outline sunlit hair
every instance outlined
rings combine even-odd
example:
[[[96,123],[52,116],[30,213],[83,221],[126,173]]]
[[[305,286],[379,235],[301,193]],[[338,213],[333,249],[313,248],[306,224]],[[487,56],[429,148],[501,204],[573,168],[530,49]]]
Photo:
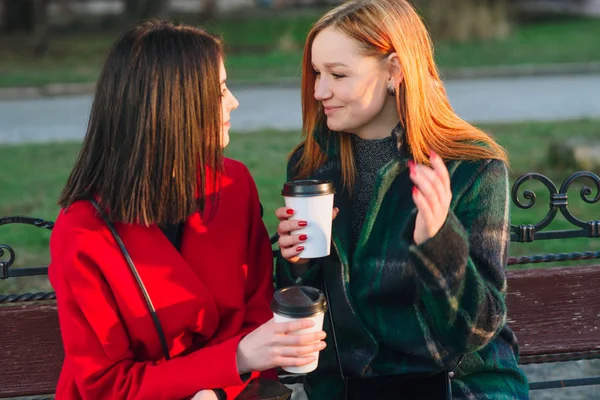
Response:
[[[397,53],[404,78],[395,92],[398,114],[406,133],[406,139],[410,152],[417,163],[428,163],[429,150],[434,150],[444,159],[461,159],[472,160],[489,158],[507,161],[507,154],[490,136],[458,117],[451,107],[434,61],[431,39],[421,19],[409,3],[404,0],[354,0],[345,3],[333,9],[316,22],[309,33],[305,44],[302,68],[302,89],[303,137],[304,152],[298,164],[298,177],[307,177],[326,161],[326,155],[312,137],[314,128],[325,121],[322,105],[314,97],[315,77],[312,64],[312,47],[315,37],[326,28],[332,28],[347,35],[356,41],[363,55],[384,59],[393,53]],[[351,189],[355,178],[355,167],[350,135],[339,135],[343,184]]]
[[[140,24],[123,33],[110,50],[98,81],[86,135],[77,161],[59,200],[59,205],[66,208],[75,201],[96,196],[113,221],[146,225],[175,223],[183,221],[196,210],[205,198],[206,187],[216,187],[218,172],[222,170],[221,106],[219,73],[223,52],[220,40],[199,28],[156,21],[149,21]]]

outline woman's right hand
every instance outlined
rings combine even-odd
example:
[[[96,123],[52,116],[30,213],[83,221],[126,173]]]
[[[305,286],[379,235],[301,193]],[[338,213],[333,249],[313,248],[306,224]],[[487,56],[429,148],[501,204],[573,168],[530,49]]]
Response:
[[[314,321],[310,319],[302,319],[281,323],[276,323],[271,319],[244,337],[238,344],[236,360],[239,374],[243,374],[254,371],[263,371],[279,367],[293,367],[306,365],[314,361],[315,357],[310,354],[324,349],[326,333],[322,331],[307,333],[294,333],[300,330],[314,327]]]
[[[291,232],[295,231],[307,226],[307,221],[289,219],[294,216],[294,210],[286,207],[276,209],[275,214],[280,221],[276,231],[279,235],[278,243],[282,257],[291,262],[297,264],[305,264],[310,260],[301,258],[298,256],[304,248],[302,243],[307,240],[307,235],[292,235]],[[338,213],[338,208],[334,208],[332,214],[332,219],[335,219]]]

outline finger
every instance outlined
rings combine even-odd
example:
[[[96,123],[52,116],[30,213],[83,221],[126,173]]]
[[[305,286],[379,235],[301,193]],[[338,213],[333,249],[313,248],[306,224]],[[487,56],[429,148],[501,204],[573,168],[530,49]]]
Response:
[[[293,246],[286,249],[284,248],[280,248],[280,250],[282,257],[293,263],[299,263],[300,260],[304,260],[300,257],[301,252],[305,249],[303,245],[296,245],[298,246]]]
[[[278,357],[276,360],[276,365],[280,367],[297,367],[307,365],[313,362],[318,358],[312,355],[302,357]]]
[[[275,212],[276,217],[281,221],[287,220],[288,219],[294,214],[294,210],[290,208],[284,207],[279,207]]]
[[[291,332],[309,328],[313,327],[315,323],[312,319],[303,318],[305,319],[298,319],[298,320],[281,323],[276,323],[274,328],[274,332],[278,334],[285,334]]]
[[[337,216],[339,212],[339,208],[335,207],[334,206],[332,216],[332,221],[333,219],[334,221]]]
[[[430,160],[432,167],[436,173],[440,178],[447,189],[450,190],[450,178],[448,170],[442,158],[435,152],[432,149],[430,152]]]
[[[429,204],[430,208],[435,211],[441,206],[442,194],[439,193],[439,190],[443,190],[441,183],[433,171],[429,167],[419,165],[415,167],[411,173],[411,178],[416,187],[417,187],[425,199]],[[432,182],[431,179],[433,179],[438,182]]]
[[[290,333],[283,335],[279,337],[277,343],[282,345],[289,346],[301,346],[310,344],[322,341],[326,338],[326,333],[323,331],[319,331],[317,332],[313,332],[298,334]]]
[[[305,242],[308,238],[309,237],[305,234],[302,234],[298,235],[288,235],[280,236],[278,242],[280,249],[286,248],[286,249],[297,245]]]
[[[318,342],[314,342],[307,345],[299,346],[283,346],[280,351],[280,355],[286,357],[300,357],[309,355],[309,354],[321,351],[326,348],[326,344],[323,340]]]
[[[433,213],[428,201],[423,197],[425,197],[417,187],[415,186],[412,193],[415,204],[422,216],[426,226],[429,226],[434,222]]]
[[[427,166],[422,165],[417,167],[418,173],[420,175],[422,175],[429,180],[435,190],[440,203],[445,204],[444,200],[448,197],[449,191],[446,187],[444,182],[435,171],[431,168]]]
[[[301,258],[298,256],[293,256],[293,257],[286,259],[290,262],[294,264],[305,264],[309,262],[309,259]]]
[[[307,222],[306,221],[298,220],[284,220],[279,223],[277,228],[277,232],[281,235],[288,235],[291,233],[290,232],[298,230],[303,228],[307,226]]]

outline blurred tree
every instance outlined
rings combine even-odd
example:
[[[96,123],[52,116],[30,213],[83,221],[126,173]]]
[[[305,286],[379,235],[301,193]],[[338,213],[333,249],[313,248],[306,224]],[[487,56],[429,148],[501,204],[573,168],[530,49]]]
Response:
[[[215,15],[217,11],[217,0],[203,0],[201,12],[201,17],[207,19],[212,19]]]
[[[435,39],[446,39],[459,41],[496,39],[506,37],[510,32],[510,0],[414,0],[413,2],[420,8],[430,31]]]
[[[130,21],[135,21],[143,19],[152,18],[167,19],[169,14],[169,6],[170,0],[123,0],[124,4],[125,14],[126,19]]]
[[[33,52],[35,56],[40,56],[46,53],[49,44],[48,25],[48,19],[47,12],[49,0],[4,0],[4,14],[3,29],[8,35],[15,34],[24,33],[27,40],[33,47]]]
[[[4,0],[4,19],[3,23],[4,29],[7,33],[22,32],[32,33],[36,30],[37,26],[46,22],[48,0]]]

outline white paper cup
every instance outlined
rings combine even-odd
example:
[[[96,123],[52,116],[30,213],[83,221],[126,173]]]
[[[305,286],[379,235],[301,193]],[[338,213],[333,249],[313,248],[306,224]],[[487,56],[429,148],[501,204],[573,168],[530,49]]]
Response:
[[[309,238],[301,244],[305,249],[299,253],[299,257],[304,258],[316,258],[328,256],[330,252],[332,224],[332,218],[335,190],[332,181],[316,180],[298,180],[285,183],[282,193],[284,197],[286,207],[295,210],[292,219],[297,220],[307,221],[307,226],[301,229],[290,232],[293,235],[299,235],[304,234]]]
[[[282,323],[302,319],[312,319],[315,323],[313,327],[290,333],[290,335],[295,335],[322,331],[324,316],[327,309],[327,304],[324,296],[322,292],[315,288],[307,286],[293,286],[280,289],[276,292],[271,303],[275,323]],[[318,351],[310,354],[317,358],[309,364],[297,367],[282,367],[285,371],[296,374],[305,374],[313,371],[318,367],[319,353]]]

